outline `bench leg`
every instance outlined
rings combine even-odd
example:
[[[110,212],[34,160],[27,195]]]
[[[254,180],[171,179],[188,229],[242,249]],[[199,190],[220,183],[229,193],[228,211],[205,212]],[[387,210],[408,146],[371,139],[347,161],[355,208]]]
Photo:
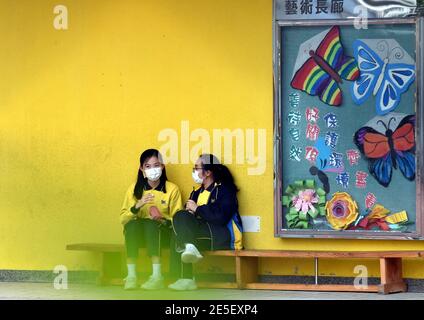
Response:
[[[314,258],[315,274],[315,285],[318,285],[318,277],[319,273],[318,264],[319,264],[318,259],[317,257]]]
[[[258,257],[236,257],[236,280],[238,289],[242,289],[245,288],[246,284],[250,283],[254,283],[258,282]]]
[[[101,255],[101,259],[100,272],[99,276],[97,280],[97,285],[104,285],[117,284],[122,282],[122,254],[119,252],[102,252]]]
[[[402,258],[380,258],[380,265],[381,283],[379,286],[379,293],[384,294],[399,292],[406,292],[407,288],[406,284],[403,279],[402,270]]]
[[[101,253],[100,254],[100,267],[99,274],[96,281],[96,284],[100,286],[105,285],[106,285],[106,281],[105,268],[105,253],[103,252]]]

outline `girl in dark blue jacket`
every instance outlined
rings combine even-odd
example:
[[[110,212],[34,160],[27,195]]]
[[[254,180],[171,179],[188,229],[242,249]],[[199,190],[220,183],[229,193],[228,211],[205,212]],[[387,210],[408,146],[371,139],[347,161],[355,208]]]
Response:
[[[201,250],[217,250],[230,249],[237,250],[242,249],[242,226],[240,216],[238,212],[237,189],[232,174],[226,166],[221,164],[215,156],[210,154],[203,154],[198,159],[193,170],[193,180],[201,186],[192,192],[184,210],[177,212],[173,218],[173,225],[175,236],[177,252],[181,252],[181,264],[182,268],[181,279],[170,285],[169,288],[175,290],[193,290],[197,288],[196,284],[193,278],[192,265],[202,259]]]

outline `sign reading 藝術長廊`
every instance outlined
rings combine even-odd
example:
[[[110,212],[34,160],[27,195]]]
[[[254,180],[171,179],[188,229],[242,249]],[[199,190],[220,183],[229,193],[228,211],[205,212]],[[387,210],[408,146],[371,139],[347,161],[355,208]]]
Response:
[[[275,20],[306,20],[310,19],[314,20],[319,19],[353,19],[359,16],[365,16],[370,19],[375,18],[397,18],[415,15],[416,9],[416,0],[275,0]]]

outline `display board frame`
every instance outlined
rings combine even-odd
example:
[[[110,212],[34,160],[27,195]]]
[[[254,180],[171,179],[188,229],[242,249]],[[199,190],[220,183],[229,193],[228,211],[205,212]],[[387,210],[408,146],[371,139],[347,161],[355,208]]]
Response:
[[[422,149],[423,145],[423,136],[422,129],[424,125],[423,113],[424,107],[423,101],[424,85],[422,73],[424,65],[424,59],[422,47],[424,43],[424,25],[423,18],[416,17],[412,18],[390,19],[372,19],[368,20],[368,25],[383,25],[388,24],[393,25],[407,24],[415,26],[416,40],[416,95],[415,104],[416,124],[415,128],[416,148],[415,160],[416,164],[416,192],[415,197],[416,209],[415,232],[372,232],[364,230],[356,230],[352,231],[334,230],[289,229],[284,225],[284,216],[282,198],[284,191],[287,186],[283,185],[283,163],[285,155],[282,154],[282,142],[285,137],[283,131],[285,127],[285,123],[282,118],[282,86],[287,85],[282,82],[282,68],[284,68],[284,61],[282,61],[282,34],[286,28],[297,27],[312,28],[318,26],[353,26],[354,20],[335,20],[283,21],[278,20],[274,21],[273,69],[274,73],[274,194],[274,216],[275,228],[274,233],[275,237],[288,238],[331,238],[354,239],[386,239],[401,240],[424,239],[424,183],[422,178],[424,170]]]

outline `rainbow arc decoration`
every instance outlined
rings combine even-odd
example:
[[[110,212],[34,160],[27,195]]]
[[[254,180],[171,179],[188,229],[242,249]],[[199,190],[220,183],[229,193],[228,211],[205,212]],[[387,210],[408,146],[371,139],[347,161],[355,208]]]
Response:
[[[355,59],[344,54],[344,50],[340,38],[340,28],[334,25],[328,32],[318,46],[314,51],[311,44],[303,44],[300,48],[299,52],[306,60],[300,68],[295,73],[291,82],[291,86],[312,96],[318,96],[321,101],[332,106],[341,106],[343,98],[342,93],[339,85],[345,80],[354,81],[359,77],[360,73],[358,66]]]

